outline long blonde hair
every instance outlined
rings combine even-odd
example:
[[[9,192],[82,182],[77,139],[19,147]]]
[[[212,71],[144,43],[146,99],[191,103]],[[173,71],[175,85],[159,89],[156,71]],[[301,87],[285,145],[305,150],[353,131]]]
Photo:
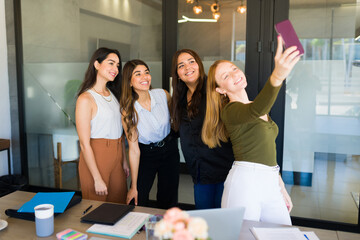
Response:
[[[225,96],[219,94],[216,90],[218,86],[215,79],[215,74],[217,66],[221,63],[230,61],[224,60],[218,60],[212,64],[209,70],[207,82],[206,97],[206,112],[204,121],[202,129],[202,141],[211,148],[213,148],[221,145],[220,141],[224,142],[228,142],[228,134],[226,131],[224,123],[221,121],[220,116],[221,111],[225,105],[229,102],[229,99]]]

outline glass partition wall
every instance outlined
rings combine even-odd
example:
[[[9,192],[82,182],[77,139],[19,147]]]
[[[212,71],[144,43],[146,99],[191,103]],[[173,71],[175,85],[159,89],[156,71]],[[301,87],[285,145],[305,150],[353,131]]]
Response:
[[[350,0],[328,1],[297,1],[289,0],[255,1],[205,0],[194,1],[177,0],[178,15],[173,17],[178,19],[177,41],[164,44],[177,44],[177,49],[188,48],[195,50],[201,57],[206,71],[215,60],[226,59],[233,61],[243,70],[245,65],[245,47],[247,42],[247,65],[249,85],[260,86],[262,71],[273,63],[260,56],[272,54],[266,50],[274,39],[268,39],[268,33],[273,31],[272,26],[265,29],[263,25],[274,15],[273,5],[290,2],[289,16],[305,49],[305,55],[287,80],[285,92],[285,125],[278,124],[284,131],[282,171],[283,177],[294,204],[291,216],[296,217],[341,223],[358,224],[360,180],[360,123],[360,66],[360,9],[358,1]],[[78,140],[74,123],[75,96],[83,77],[91,54],[100,46],[119,49],[124,63],[133,58],[143,59],[150,65],[153,87],[162,87],[162,48],[163,34],[162,3],[166,0],[114,0],[110,1],[86,0],[21,0],[24,86],[24,95],[28,168],[30,185],[50,187],[56,187],[54,161],[57,156],[57,142],[61,143],[63,161],[78,158]],[[79,190],[77,178],[76,163],[62,165],[62,188]],[[181,178],[179,190],[179,202],[193,204],[193,184],[190,176]],[[202,6],[201,14],[194,14],[194,6]],[[252,8],[253,12],[241,10],[240,6]],[[220,18],[214,22],[214,13],[220,13]],[[250,33],[246,40],[246,30]]]
[[[27,144],[29,185],[52,187],[59,187],[59,172],[54,163],[54,158],[58,158],[58,143],[61,143],[61,150],[62,163],[76,159],[79,155],[78,139],[75,127],[75,119],[74,114],[77,91],[83,79],[90,57],[98,47],[106,47],[118,49],[121,54],[123,64],[130,59],[139,58],[147,62],[151,70],[153,87],[161,87],[162,78],[161,74],[162,34],[162,10],[161,1],[120,0],[112,1],[84,0],[69,1],[63,0],[21,0],[23,50],[24,94]],[[79,190],[76,163],[71,163],[65,165],[61,164],[62,188]]]
[[[317,1],[313,3],[302,4],[295,0],[290,2],[290,9],[289,16],[296,30],[305,50],[305,54],[295,68],[291,76],[287,79],[286,90],[283,171],[283,176],[295,207],[290,215],[294,216],[354,224],[358,224],[359,208],[360,173],[360,44],[360,1]]]

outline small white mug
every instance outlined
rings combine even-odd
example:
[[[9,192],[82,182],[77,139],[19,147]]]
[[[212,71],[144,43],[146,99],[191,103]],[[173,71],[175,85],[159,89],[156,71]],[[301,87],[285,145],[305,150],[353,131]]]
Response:
[[[35,214],[35,218],[36,232],[37,236],[42,237],[46,237],[52,235],[54,231],[54,206],[51,204],[40,204],[42,205],[38,205],[34,208]]]

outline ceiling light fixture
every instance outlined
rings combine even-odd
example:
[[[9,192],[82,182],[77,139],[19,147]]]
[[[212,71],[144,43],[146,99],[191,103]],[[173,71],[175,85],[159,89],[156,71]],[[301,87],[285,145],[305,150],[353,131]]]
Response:
[[[244,5],[244,0],[242,0],[240,6],[237,7],[237,12],[241,14],[245,13],[247,9],[245,3]]]
[[[221,15],[219,11],[220,9],[220,8],[219,4],[217,0],[215,0],[215,1],[211,6],[211,11],[214,13],[212,14],[214,19],[216,20],[220,20],[219,19]]]
[[[220,8],[220,7],[217,0],[215,0],[215,1],[211,6],[211,10],[214,14],[214,12],[218,12]]]
[[[194,13],[196,14],[200,14],[202,12],[202,8],[199,4],[198,0],[196,0],[196,4],[193,8]]]
[[[217,20],[215,19],[201,19],[193,18],[189,18],[183,15],[182,18],[183,19],[178,20],[178,23],[193,22],[217,22]]]
[[[215,12],[212,14],[214,19],[217,21],[218,21],[221,15],[220,12]]]
[[[212,13],[212,15],[215,21],[218,21],[220,18],[221,17],[219,0],[214,0],[214,3],[210,5],[210,9]],[[203,8],[202,7],[199,3],[199,0],[186,0],[186,3],[189,4],[194,4],[193,8],[193,12],[196,14],[200,14],[203,12]],[[239,0],[241,1],[239,6],[236,9],[237,12],[241,14],[242,14],[246,13],[247,9],[246,2],[245,0]],[[188,20],[181,19],[177,21],[180,23],[183,22],[187,22]]]

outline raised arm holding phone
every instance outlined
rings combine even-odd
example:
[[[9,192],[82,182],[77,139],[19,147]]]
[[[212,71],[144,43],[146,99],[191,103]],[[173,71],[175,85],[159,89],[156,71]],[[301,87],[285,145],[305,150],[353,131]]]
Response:
[[[246,208],[244,219],[291,225],[290,212],[292,207],[292,203],[279,173],[279,167],[276,161],[276,149],[275,142],[278,132],[278,128],[275,122],[270,118],[269,113],[276,99],[282,84],[300,58],[299,52],[295,46],[290,47],[283,52],[283,39],[278,35],[278,43],[275,58],[275,67],[269,79],[254,101],[250,101],[246,92],[247,81],[243,72],[231,62],[226,60],[216,61],[210,68],[208,76],[207,93],[207,106],[205,119],[202,131],[202,140],[210,147],[215,147],[219,145],[220,141],[229,136],[233,147],[235,161],[226,179],[223,193],[221,206],[225,208],[242,206]]]

